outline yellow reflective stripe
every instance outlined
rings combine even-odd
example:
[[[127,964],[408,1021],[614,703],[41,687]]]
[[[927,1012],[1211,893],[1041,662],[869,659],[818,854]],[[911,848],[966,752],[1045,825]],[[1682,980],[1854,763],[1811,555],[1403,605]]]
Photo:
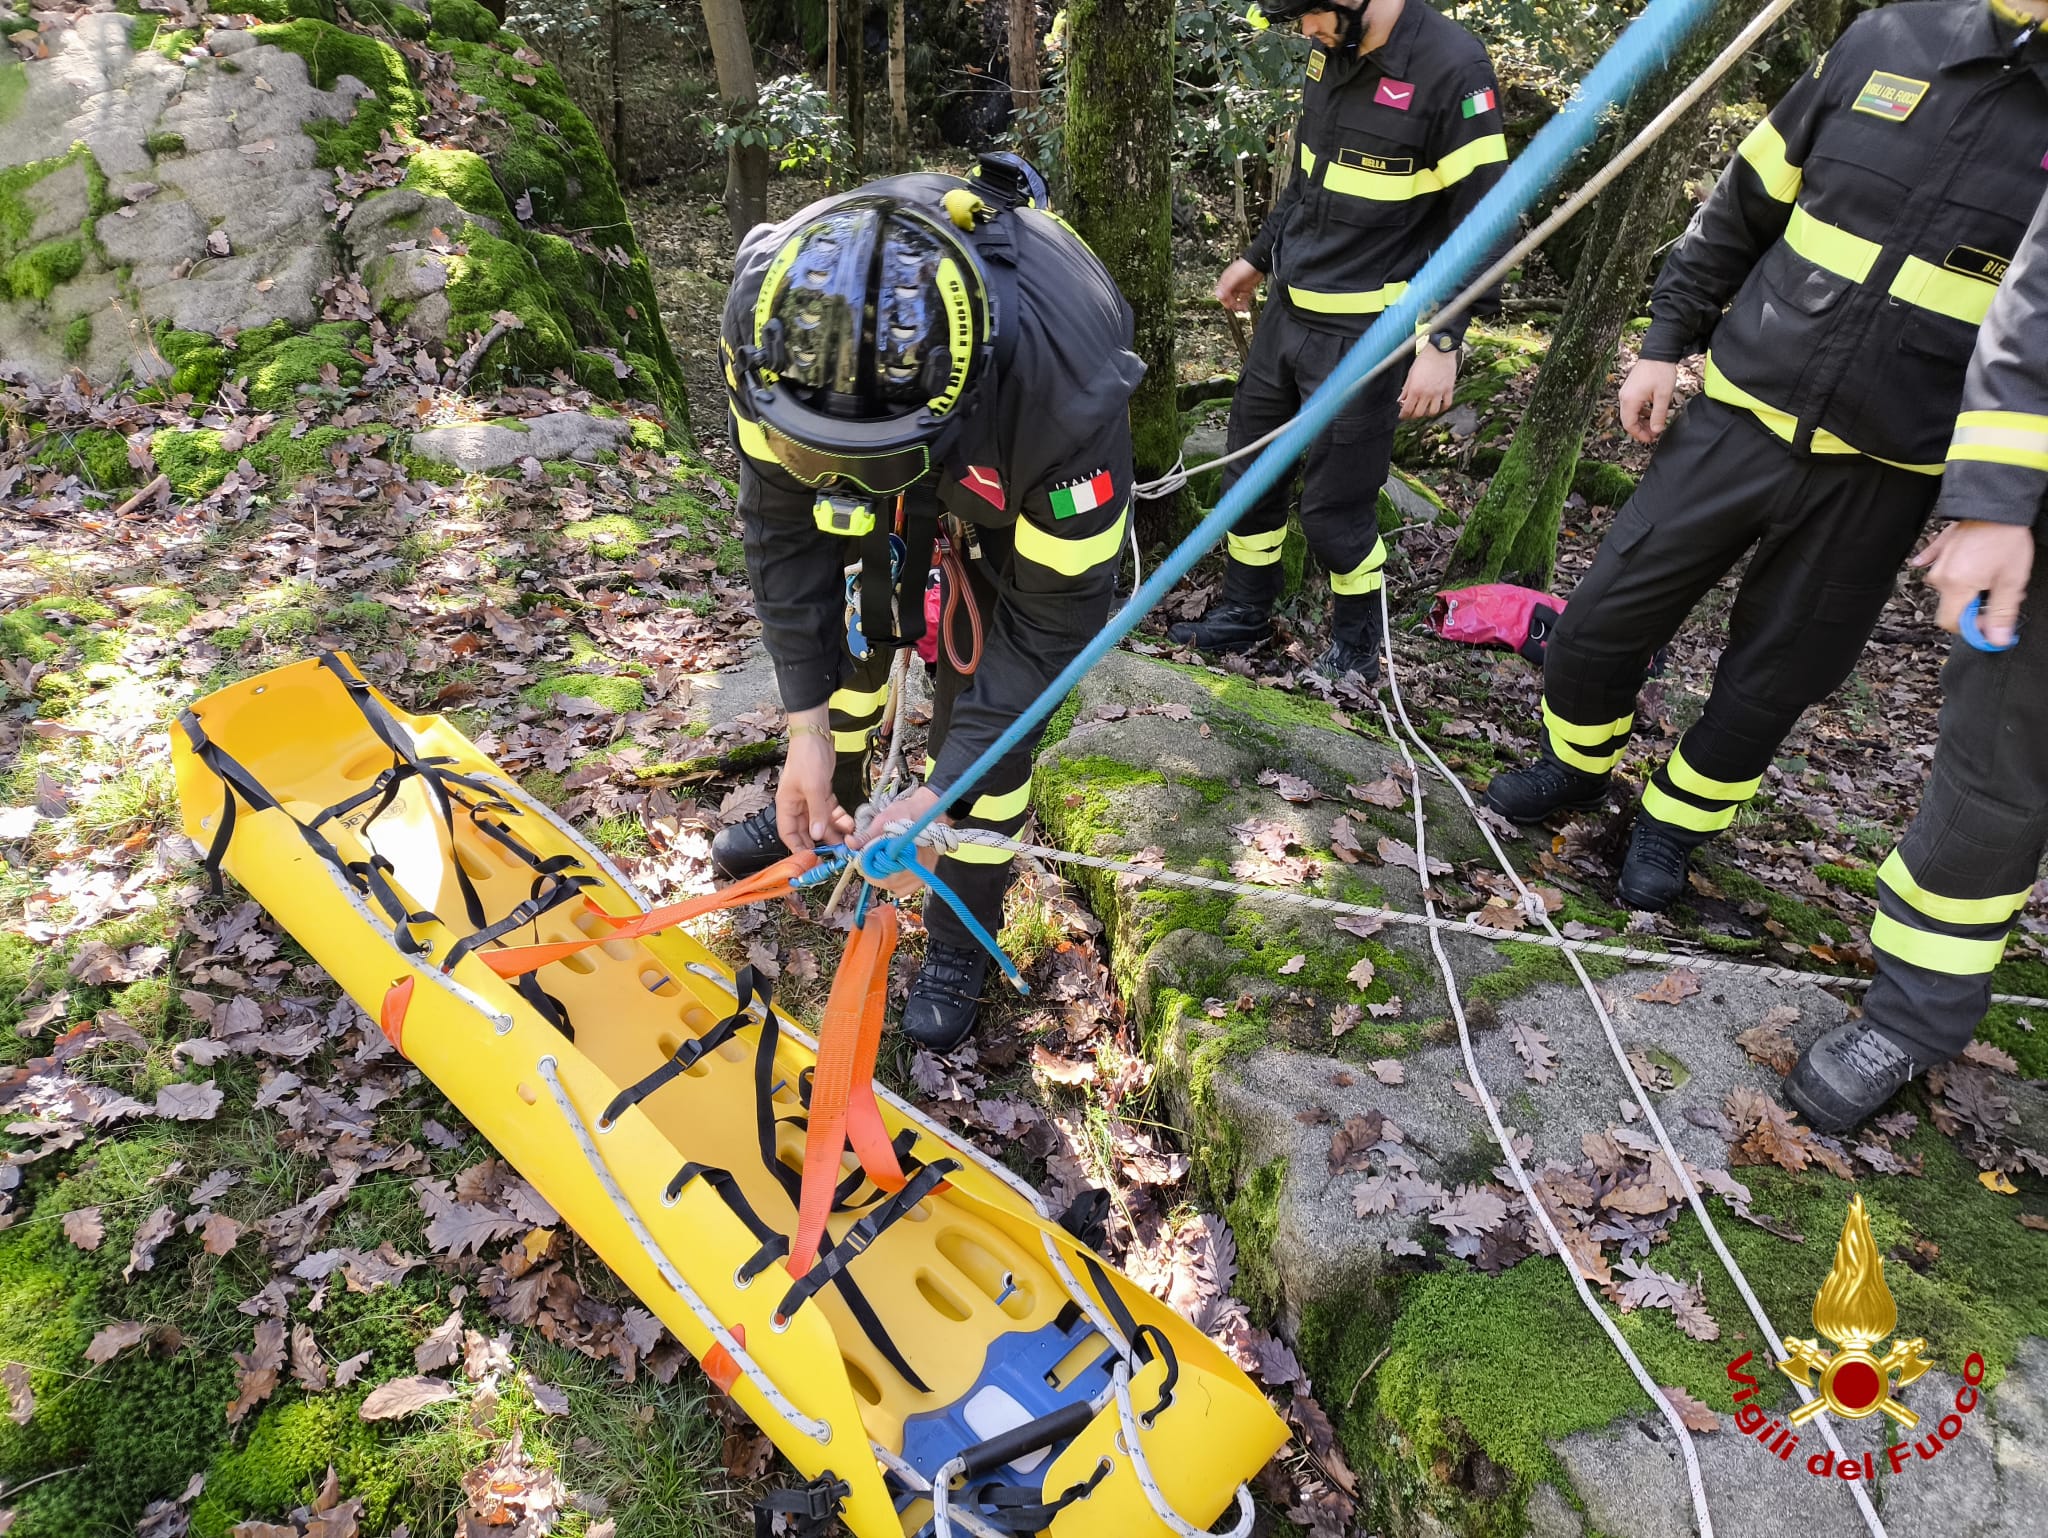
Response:
[[[2024,888],[2014,895],[1976,899],[1953,898],[1930,892],[1918,885],[1895,847],[1880,867],[1877,877],[1888,889],[1914,909],[1932,919],[1960,925],[2007,924],[2024,907],[2032,888]]]
[[[1127,505],[1112,526],[1095,534],[1075,539],[1060,538],[1027,519],[1020,519],[1015,525],[1015,550],[1018,555],[1066,576],[1075,577],[1116,558],[1121,546],[1128,521]]]
[[[1280,560],[1287,530],[1283,527],[1264,533],[1242,535],[1232,531],[1227,536],[1228,556],[1241,564],[1253,567],[1271,565]]]
[[[1595,755],[1584,752],[1563,739],[1552,734],[1549,745],[1552,752],[1561,762],[1590,774],[1608,774],[1617,766],[1623,754],[1623,748],[1617,748],[1609,753]]]
[[[1753,796],[1761,786],[1761,776],[1742,782],[1720,781],[1701,774],[1684,759],[1681,750],[1675,748],[1666,765],[1666,771],[1673,784],[1683,791],[1709,799],[1734,801],[1745,800]]]
[[[1911,255],[1905,258],[1888,291],[1893,298],[1974,325],[1982,324],[1998,285],[1977,278],[1945,269]]]
[[[1497,134],[1481,137],[1450,152],[1435,166],[1407,173],[1389,173],[1328,161],[1322,183],[1331,192],[1372,201],[1407,201],[1447,189],[1483,165],[1506,162],[1508,154],[1504,135]],[[1301,161],[1305,172],[1312,173],[1317,160],[1304,144]]]
[[[1302,171],[1306,174],[1312,174],[1317,162],[1317,157],[1311,148],[1304,143],[1300,147],[1300,162]]]
[[[2011,411],[1967,411],[1960,414],[1947,456],[1950,463],[1966,460],[2019,466],[2048,471],[2048,416]]]
[[[1991,973],[2002,960],[2006,939],[1970,940],[1918,930],[1880,912],[1872,923],[1870,937],[1874,950],[1927,970],[1960,976],[1974,976]]]
[[[1330,589],[1337,594],[1354,595],[1380,590],[1383,579],[1383,567],[1388,553],[1383,538],[1376,538],[1375,545],[1359,565],[1346,573],[1330,573]]]
[[[859,691],[848,688],[841,688],[833,692],[828,701],[829,709],[856,716],[869,714],[879,710],[886,704],[890,686],[885,682],[881,687],[871,691]]]
[[[1793,442],[1798,433],[1798,420],[1794,415],[1772,406],[1733,383],[1718,367],[1709,352],[1706,360],[1704,374],[1705,393],[1709,398],[1749,411],[1772,433],[1788,443]],[[1809,451],[1820,454],[1861,454],[1892,467],[1929,475],[1941,475],[1944,465],[1895,461],[1868,454],[1827,429],[1815,429],[1810,442]]]
[[[1472,141],[1453,150],[1440,161],[1435,169],[1441,185],[1447,187],[1461,180],[1483,165],[1507,162],[1509,158],[1504,134],[1492,134]]]
[[[1404,280],[1389,283],[1374,291],[1343,293],[1322,292],[1289,286],[1288,297],[1297,307],[1317,313],[1350,314],[1376,313],[1390,305],[1406,291],[1408,283]]]
[[[1605,744],[1618,735],[1628,732],[1634,723],[1632,713],[1606,724],[1582,725],[1566,721],[1554,711],[1545,697],[1541,704],[1542,718],[1552,735],[1573,742],[1592,745]]]
[[[947,858],[966,864],[995,865],[1009,862],[1013,857],[1013,851],[971,843],[962,843],[947,854]]]
[[[1796,252],[1814,265],[1858,283],[1865,282],[1883,251],[1881,246],[1810,214],[1803,206],[1794,206],[1783,239]]]
[[[1737,808],[1732,806],[1712,811],[1707,811],[1677,799],[1664,791],[1652,781],[1645,787],[1641,805],[1644,812],[1664,823],[1702,833],[1714,833],[1726,829],[1733,820]]]
[[[750,458],[772,464],[776,462],[762,426],[755,420],[739,416],[729,405],[729,412],[733,421],[740,450]]]
[[[1759,122],[1744,139],[1738,149],[1739,157],[1748,162],[1763,184],[1765,192],[1776,201],[1790,203],[1796,199],[1803,180],[1803,171],[1789,162],[1785,141],[1775,126],[1766,119]]]
[[[875,729],[873,725],[862,728],[834,731],[833,736],[835,750],[839,752],[849,752],[864,751],[869,747],[871,736]]]
[[[1004,821],[1021,815],[1029,804],[1030,784],[1029,780],[1012,791],[999,794],[983,794],[972,805],[969,815],[990,821]]]

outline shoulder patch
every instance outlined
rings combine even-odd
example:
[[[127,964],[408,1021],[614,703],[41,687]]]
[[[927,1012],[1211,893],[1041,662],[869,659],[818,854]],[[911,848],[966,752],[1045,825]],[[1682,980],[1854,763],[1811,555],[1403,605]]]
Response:
[[[1493,110],[1497,107],[1496,93],[1489,88],[1476,91],[1463,98],[1461,102],[1461,116],[1468,119]]]
[[[1409,110],[1415,100],[1416,88],[1413,83],[1384,77],[1379,82],[1374,95],[1374,103],[1405,111]]]
[[[1307,66],[1307,79],[1311,81],[1320,81],[1324,71],[1326,55],[1323,49],[1317,48],[1311,52]]]
[[[1895,122],[1903,122],[1909,117],[1929,88],[1930,82],[1874,69],[1852,104],[1853,110]]]
[[[1092,511],[1108,502],[1114,494],[1114,482],[1111,472],[1106,468],[1054,487],[1050,490],[1049,499],[1055,519],[1063,519]]]

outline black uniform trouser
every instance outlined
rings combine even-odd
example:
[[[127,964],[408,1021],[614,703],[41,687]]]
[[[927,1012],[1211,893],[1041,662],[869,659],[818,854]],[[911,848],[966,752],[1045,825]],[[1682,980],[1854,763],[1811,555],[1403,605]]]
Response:
[[[1805,709],[1837,689],[1854,666],[1936,497],[1940,480],[1860,456],[1799,454],[1741,410],[1704,397],[1689,403],[1668,431],[1635,494],[1617,515],[1590,571],[1572,594],[1546,655],[1543,713],[1546,745],[1561,760],[1588,773],[1608,773],[1618,764],[1634,722],[1634,701],[1655,652],[1670,640],[1699,598],[1749,553],[1706,709],[1646,786],[1641,810],[1685,843],[1700,843],[1725,828],[1756,790],[1779,745]]]
[[[1405,371],[1398,363],[1346,401],[1326,430],[1311,443],[1303,458],[1300,520],[1308,546],[1328,573],[1338,603],[1340,639],[1361,640],[1343,633],[1343,610],[1376,612],[1386,552],[1377,524],[1379,492],[1387,479]],[[1326,380],[1357,339],[1308,326],[1283,300],[1264,309],[1231,407],[1226,444],[1232,452],[1296,416],[1302,403]],[[1280,592],[1290,477],[1277,478],[1228,534],[1224,597],[1270,609]],[[1223,489],[1231,488],[1246,467],[1243,462],[1224,469]]]
[[[1992,971],[2038,873],[2048,836],[2048,549],[2037,539],[2034,571],[2016,648],[1990,655],[1957,642],[1944,672],[1940,738],[1931,777],[1914,821],[1879,871],[1879,912],[1870,933],[1879,968],[1865,1008],[1868,1021],[1898,1038],[1924,1066],[1948,1059],[1966,1047],[1989,1005]]]

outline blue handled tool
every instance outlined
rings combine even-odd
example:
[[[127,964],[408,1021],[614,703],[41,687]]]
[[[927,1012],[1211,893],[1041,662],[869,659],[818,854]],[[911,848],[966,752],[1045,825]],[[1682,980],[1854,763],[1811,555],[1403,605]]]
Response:
[[[1983,633],[1978,622],[1982,604],[1982,594],[1971,600],[1962,613],[1959,626],[1962,639],[1973,648],[1983,652],[1994,654],[2011,650],[2017,643],[2017,628],[2012,639],[2002,645],[1993,644]]]

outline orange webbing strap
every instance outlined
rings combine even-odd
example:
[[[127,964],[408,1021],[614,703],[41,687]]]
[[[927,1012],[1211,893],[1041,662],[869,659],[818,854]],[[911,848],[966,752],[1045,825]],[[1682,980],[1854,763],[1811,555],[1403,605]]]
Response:
[[[862,926],[854,931],[832,989],[819,1032],[819,1053],[812,1083],[796,1238],[786,1265],[792,1276],[803,1277],[816,1259],[841,1175],[841,1156],[850,1138],[869,1180],[886,1192],[902,1190],[904,1177],[886,1133],[874,1094],[874,1075],[886,1005],[889,970],[898,935],[898,915],[893,903],[876,903],[870,909]]]
[[[627,917],[611,916],[586,897],[586,908],[613,929],[609,935],[482,951],[479,958],[502,978],[516,978],[611,939],[634,939],[664,930],[705,914],[790,894],[792,879],[817,866],[817,855],[806,851],[790,855],[767,869],[710,894]]]
[[[380,1029],[393,1048],[403,1052],[402,1037],[407,1014],[414,991],[416,979],[410,975],[396,983],[388,990],[382,1002],[379,1015]]]

